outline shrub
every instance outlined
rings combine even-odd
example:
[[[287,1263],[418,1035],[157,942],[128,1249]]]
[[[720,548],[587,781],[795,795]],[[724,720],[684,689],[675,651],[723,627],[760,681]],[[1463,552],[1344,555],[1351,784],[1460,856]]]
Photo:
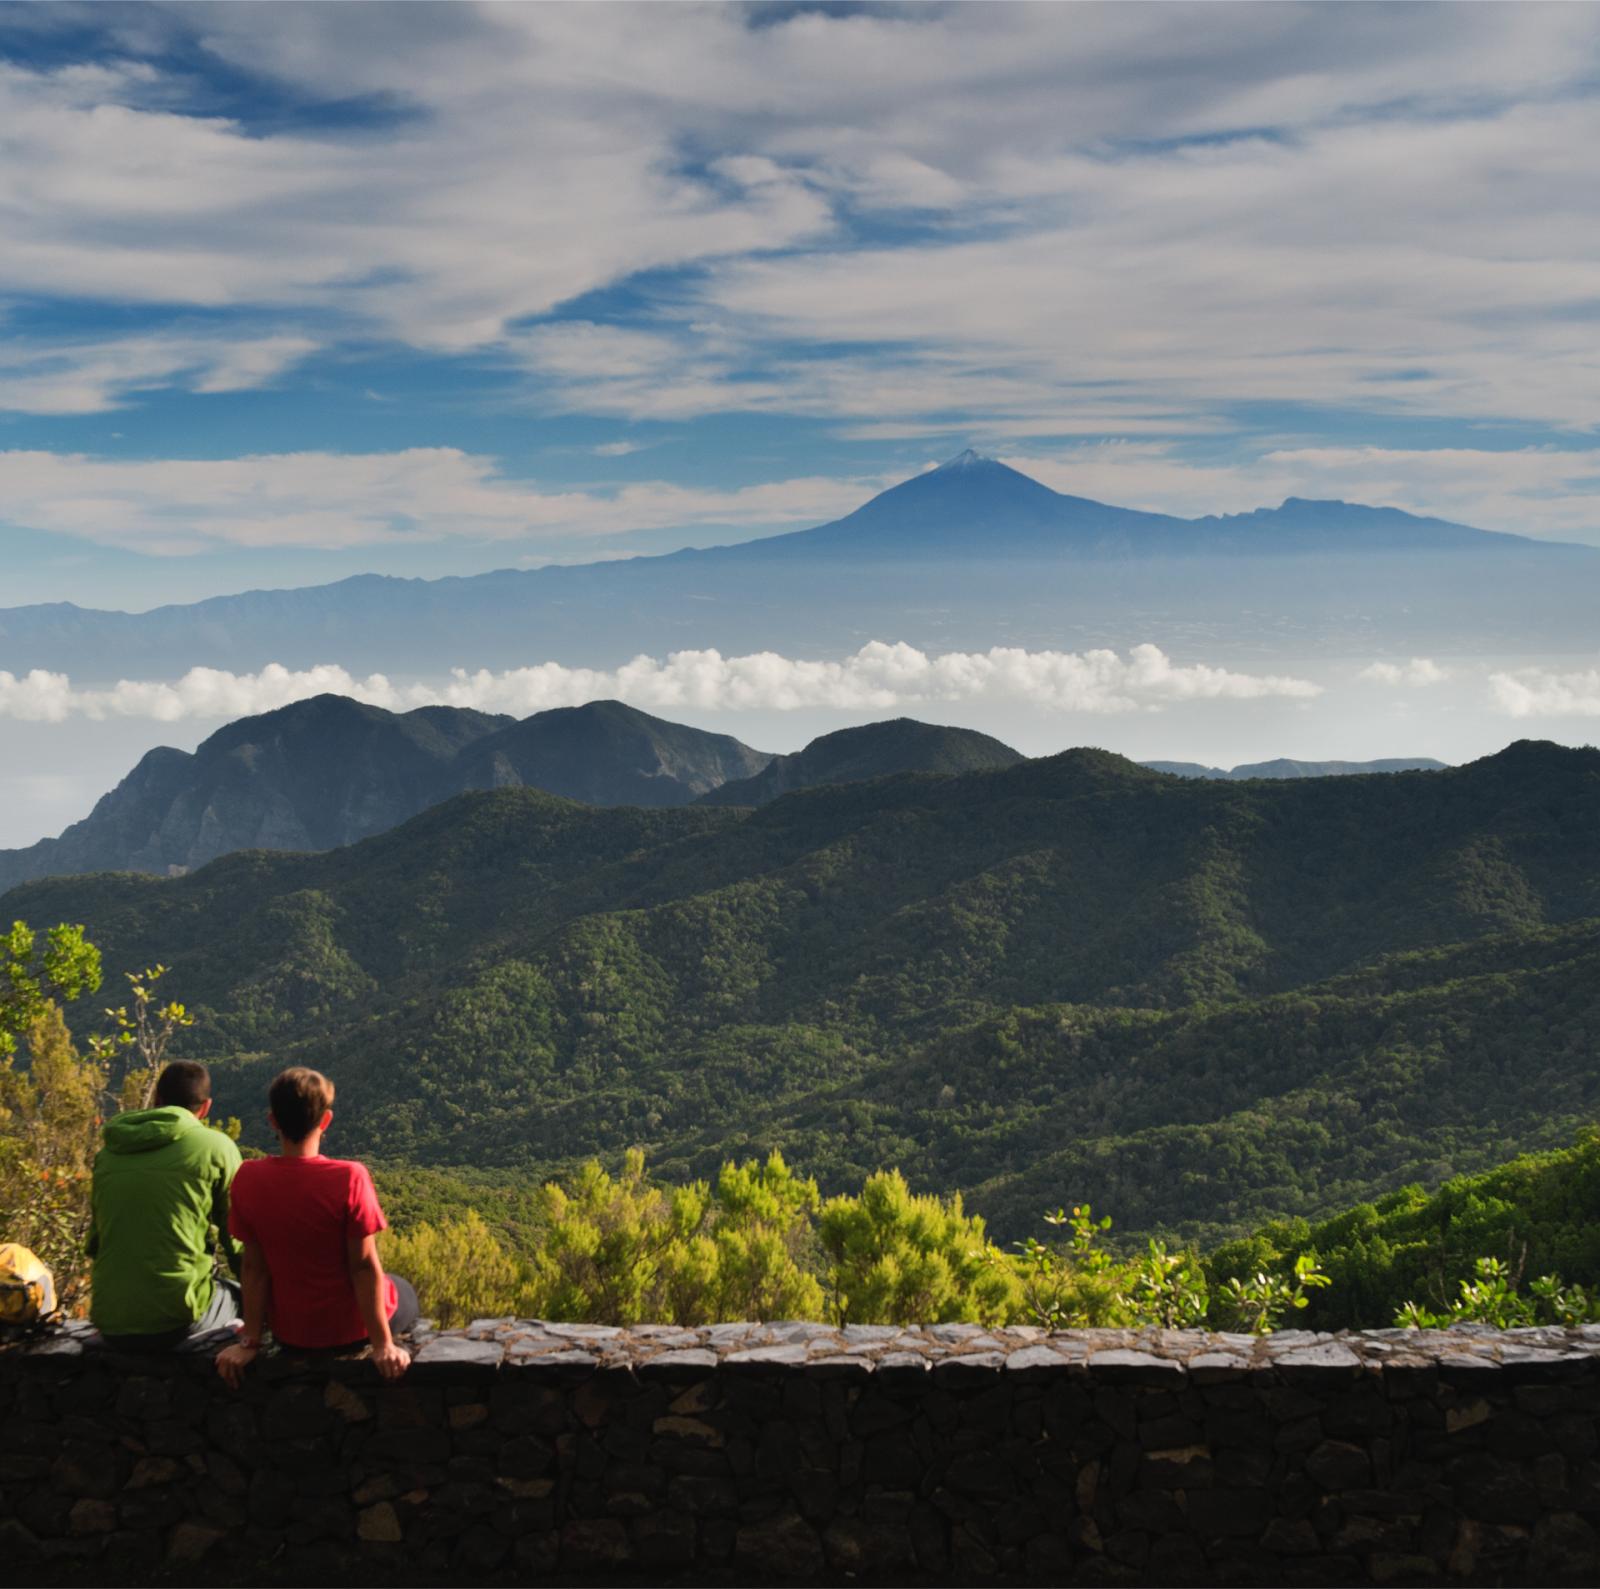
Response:
[[[424,1310],[444,1325],[476,1317],[518,1314],[569,1322],[697,1324],[751,1318],[819,1318],[823,1308],[822,1287],[804,1264],[819,1196],[814,1181],[796,1178],[777,1153],[764,1162],[725,1163],[713,1187],[702,1181],[664,1188],[647,1177],[643,1151],[632,1149],[615,1177],[594,1161],[583,1166],[566,1186],[550,1182],[540,1192],[540,1225],[519,1252],[473,1211],[438,1224],[423,1223],[388,1239],[385,1259],[415,1283]]]
[[[1531,1282],[1525,1295],[1518,1290],[1518,1277],[1507,1263],[1496,1257],[1479,1257],[1474,1267],[1474,1279],[1461,1281],[1459,1293],[1447,1308],[1435,1313],[1410,1300],[1398,1310],[1395,1323],[1403,1327],[1442,1328],[1458,1323],[1477,1323],[1501,1329],[1540,1325],[1574,1326],[1600,1320],[1600,1300],[1581,1285],[1566,1285],[1556,1275],[1544,1275]]]
[[[966,1215],[959,1193],[946,1200],[931,1196],[914,1196],[897,1170],[870,1175],[858,1197],[835,1197],[822,1207],[818,1233],[827,1261],[827,1281],[838,1320],[847,1323],[973,1322],[1004,1324],[1021,1304],[1019,1280],[1007,1265],[995,1263],[996,1251],[988,1242],[982,1217]]]
[[[529,1312],[530,1275],[526,1264],[510,1251],[475,1209],[470,1209],[461,1217],[436,1225],[424,1223],[407,1232],[392,1233],[383,1238],[384,1265],[409,1279],[416,1289],[423,1308],[442,1328],[458,1325],[476,1318],[515,1316]]]
[[[1096,1220],[1088,1204],[1045,1217],[1048,1223],[1069,1228],[1071,1235],[1066,1250],[1054,1249],[1032,1237],[1019,1244],[1019,1255],[1006,1260],[1016,1268],[1021,1284],[1020,1318],[1051,1328],[1150,1326],[1165,1328],[1204,1328],[1210,1321],[1227,1328],[1263,1333],[1272,1331],[1289,1312],[1307,1307],[1307,1292],[1330,1284],[1311,1254],[1299,1256],[1286,1275],[1265,1271],[1228,1279],[1214,1295],[1200,1257],[1192,1252],[1170,1253],[1162,1242],[1152,1239],[1143,1254],[1120,1261],[1099,1245],[1099,1238],[1112,1226],[1109,1216]]]
[[[15,1070],[8,1056],[0,1068],[0,1239],[18,1242],[34,1251],[53,1271],[59,1307],[68,1313],[81,1312],[87,1301],[89,1264],[84,1251],[91,1215],[90,1192],[92,1164],[98,1148],[105,1070],[97,1061],[79,1056],[59,1007],[47,1002],[34,1010],[20,1031],[29,1064],[26,1073]]]

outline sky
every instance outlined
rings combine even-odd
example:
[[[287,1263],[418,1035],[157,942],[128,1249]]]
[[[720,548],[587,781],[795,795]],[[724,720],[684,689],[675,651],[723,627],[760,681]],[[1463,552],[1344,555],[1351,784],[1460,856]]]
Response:
[[[646,6],[121,5],[0,7],[0,523],[8,544],[0,605],[65,599],[124,607],[366,571],[436,575],[748,538],[826,520],[970,442],[1076,494],[1198,516],[1311,495],[1386,502],[1494,528],[1600,543],[1600,371],[1599,8],[1578,5]]]
[[[741,540],[821,522],[971,444],[1073,494],[1187,515],[1246,510],[1298,495],[1391,504],[1489,528],[1600,545],[1600,7],[1584,5],[832,5],[112,4],[0,7],[0,607],[61,600],[132,609],[252,587],[312,584],[364,571],[433,577]],[[0,841],[45,831],[105,772],[73,773],[62,727],[59,763],[0,735],[0,759],[31,781]],[[1274,717],[1256,732],[1168,731],[1215,758],[1281,753],[1293,735]]]

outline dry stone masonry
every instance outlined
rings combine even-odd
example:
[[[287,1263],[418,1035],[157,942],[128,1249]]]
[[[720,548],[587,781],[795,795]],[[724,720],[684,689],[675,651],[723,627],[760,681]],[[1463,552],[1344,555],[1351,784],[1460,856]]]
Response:
[[[217,1380],[207,1355],[153,1359],[113,1355],[76,1330],[0,1351],[0,1558],[29,1577],[116,1583],[162,1578],[248,1582],[817,1581],[1296,1584],[1597,1582],[1600,1572],[1600,1328],[1249,1336],[1181,1332],[763,1325],[609,1328],[499,1319],[416,1337],[416,1365],[403,1383],[384,1387],[364,1359],[265,1358],[236,1395]]]

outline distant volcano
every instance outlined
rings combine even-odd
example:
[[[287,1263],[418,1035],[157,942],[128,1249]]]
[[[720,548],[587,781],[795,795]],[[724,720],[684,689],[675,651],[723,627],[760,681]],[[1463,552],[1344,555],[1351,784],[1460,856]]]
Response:
[[[806,658],[840,657],[870,640],[903,641],[928,651],[1016,646],[1075,650],[1153,642],[1213,665],[1272,655],[1366,657],[1387,652],[1591,649],[1600,597],[1600,550],[1483,531],[1390,508],[1291,498],[1274,508],[1187,520],[1064,494],[970,449],[877,495],[846,517],[817,527],[723,547],[587,564],[422,581],[366,575],[309,589],[248,592],[136,615],[90,611],[65,603],[0,610],[0,670],[57,669],[84,681],[171,677],[197,664],[238,670],[331,663],[419,676],[458,666],[504,668],[544,661],[609,668],[635,655],[714,647],[730,655],[771,649]]]
[[[969,557],[1269,555],[1435,549],[1486,550],[1550,545],[1386,508],[1288,498],[1279,507],[1192,520],[1115,506],[1059,492],[1006,465],[969,448],[941,465],[882,492],[844,518],[819,527],[732,546],[682,555],[722,561],[746,558],[893,555]]]

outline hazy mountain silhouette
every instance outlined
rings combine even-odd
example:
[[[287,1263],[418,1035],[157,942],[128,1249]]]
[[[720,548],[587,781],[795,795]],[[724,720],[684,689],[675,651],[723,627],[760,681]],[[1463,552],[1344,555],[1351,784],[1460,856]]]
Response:
[[[736,545],[674,555],[713,563],[828,558],[1102,558],[1371,553],[1421,549],[1491,551],[1549,545],[1386,508],[1288,498],[1279,507],[1192,520],[1114,506],[1057,492],[1011,467],[969,449],[941,466],[892,487],[837,522]]]
[[[0,610],[0,669],[57,668],[84,680],[167,676],[198,664],[245,670],[276,662],[427,672],[464,664],[502,668],[544,659],[609,668],[632,654],[711,646],[734,651],[779,649],[801,657],[856,649],[867,639],[901,640],[928,649],[985,649],[997,643],[1070,648],[1149,641],[1213,653],[1221,646],[1305,656],[1307,646],[1354,656],[1398,647],[1543,648],[1592,644],[1592,614],[1600,604],[1600,549],[1498,534],[1381,507],[1290,499],[1273,509],[1189,520],[1117,507],[1057,492],[1005,465],[969,452],[887,490],[833,523],[736,545],[583,565],[426,580],[365,575],[307,589],[254,591],[129,615],[58,603]]]
[[[1308,761],[1280,758],[1258,763],[1241,764],[1229,769],[1182,761],[1146,761],[1139,764],[1151,769],[1183,777],[1221,780],[1288,779],[1443,770],[1448,764],[1426,757],[1420,758],[1390,758],[1359,762],[1345,761]]]

